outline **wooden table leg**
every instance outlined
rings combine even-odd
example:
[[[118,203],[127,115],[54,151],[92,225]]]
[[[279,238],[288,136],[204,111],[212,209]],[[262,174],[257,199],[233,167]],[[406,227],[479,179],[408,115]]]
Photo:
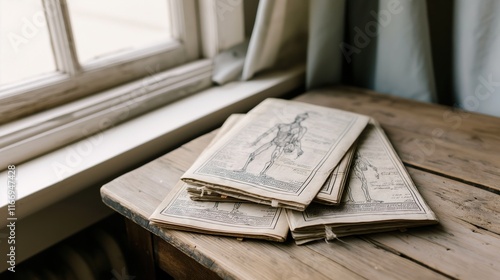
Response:
[[[220,280],[221,278],[214,272],[205,267],[176,248],[166,242],[157,236],[154,236],[154,241],[157,252],[158,267],[176,279],[190,279],[197,280],[195,279],[212,280]]]
[[[128,246],[128,258],[130,261],[131,271],[131,275],[136,277],[136,279],[158,279],[155,265],[153,243],[152,238],[152,234],[129,219],[124,218],[126,227]]]

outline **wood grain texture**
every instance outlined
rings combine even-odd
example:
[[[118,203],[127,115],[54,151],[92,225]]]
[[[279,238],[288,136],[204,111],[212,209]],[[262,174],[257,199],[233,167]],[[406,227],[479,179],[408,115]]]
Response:
[[[417,260],[422,264],[450,276],[462,279],[493,279],[498,272],[498,265],[500,265],[500,208],[498,202],[498,196],[482,189],[473,187],[453,180],[418,170],[409,168],[411,177],[419,187],[419,191],[434,211],[440,220],[440,225],[411,229],[406,232],[395,232],[367,235],[367,240],[372,240],[382,248],[393,251],[412,259]]]
[[[365,113],[373,116],[382,123],[395,147],[409,167],[410,174],[422,195],[440,219],[440,225],[410,229],[405,232],[392,232],[351,237],[330,243],[318,242],[303,246],[296,246],[290,238],[284,244],[253,240],[238,241],[233,238],[221,237],[163,229],[149,225],[147,219],[167,193],[171,190],[181,175],[192,163],[213,137],[214,133],[207,134],[144,166],[123,176],[104,186],[101,191],[104,202],[123,215],[139,224],[169,244],[173,248],[225,279],[412,279],[466,278],[479,279],[495,279],[500,265],[500,211],[498,188],[494,186],[500,182],[500,175],[495,174],[495,166],[500,166],[495,155],[500,143],[496,128],[489,126],[499,120],[487,116],[471,115],[457,129],[446,132],[452,135],[449,145],[436,143],[434,152],[419,162],[410,157],[412,151],[407,146],[436,126],[442,128],[447,125],[438,119],[447,109],[438,106],[394,99],[371,93],[355,93],[353,89],[337,89],[327,92],[302,95],[299,100]],[[477,135],[485,149],[475,154],[473,148],[478,142],[469,135]],[[452,155],[438,161],[438,154]],[[482,128],[478,127],[481,122],[485,123]],[[160,261],[164,261],[163,256],[158,256]],[[468,161],[458,160],[462,157]]]
[[[500,175],[500,118],[465,112],[438,105],[418,102],[380,94],[368,90],[349,87],[337,87],[313,92],[299,96],[296,100],[304,102],[356,112],[371,116],[380,122],[399,155],[405,163],[433,172],[489,188],[500,192],[500,184],[498,179]]]

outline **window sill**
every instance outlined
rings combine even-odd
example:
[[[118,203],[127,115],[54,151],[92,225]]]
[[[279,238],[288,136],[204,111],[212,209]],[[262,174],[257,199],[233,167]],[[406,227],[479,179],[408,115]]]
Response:
[[[77,142],[22,164],[16,167],[17,194],[16,207],[16,217],[20,220],[34,214],[38,215],[42,211],[81,191],[101,184],[191,139],[220,125],[231,113],[247,111],[267,97],[278,97],[302,85],[304,81],[304,66],[299,66],[289,69],[267,73],[250,81],[230,83],[220,87],[213,87],[178,101]],[[7,197],[3,195],[0,198],[0,220],[4,229],[7,221]],[[0,178],[2,194],[7,194],[7,172],[1,172]],[[84,214],[88,209],[72,209]],[[99,202],[93,201],[88,204],[93,206]]]
[[[102,182],[129,168],[134,167],[152,157],[168,150],[217,126],[231,113],[246,111],[267,97],[278,96],[303,84],[303,66],[290,69],[267,74],[250,81],[230,83],[221,87],[213,87],[131,120],[127,122],[17,166],[17,203],[19,207],[16,213],[18,218],[22,218],[80,190],[86,186]],[[0,220],[4,226],[7,216],[7,200],[5,196],[0,196]],[[7,182],[7,173],[3,171],[0,175],[0,182]],[[2,187],[6,192],[6,184]]]

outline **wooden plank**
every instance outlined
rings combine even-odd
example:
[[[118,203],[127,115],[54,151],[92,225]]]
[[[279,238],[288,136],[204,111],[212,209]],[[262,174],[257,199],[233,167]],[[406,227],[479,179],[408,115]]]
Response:
[[[456,219],[465,221],[480,228],[483,228],[500,236],[500,203],[498,203],[500,196],[488,191],[478,188],[471,187],[470,185],[412,168],[407,168],[416,185],[419,187],[419,191],[431,207],[439,216],[444,215],[450,215]]]
[[[500,192],[500,145],[500,118],[454,110],[450,108],[433,104],[423,103],[380,94],[367,90],[349,87],[335,87],[308,93],[300,96],[296,100],[309,103],[352,111],[372,116],[380,122],[403,161],[411,165],[486,187]]]
[[[316,242],[306,246],[320,255],[328,256],[332,261],[349,268],[353,269],[358,273],[369,279],[448,279],[446,276],[422,266],[413,260],[407,259],[384,248],[377,247],[357,237],[349,237],[340,239],[344,242],[337,241],[326,244],[323,242]]]
[[[415,229],[411,229],[404,233],[396,232],[367,235],[367,238],[385,249],[396,252],[455,278],[474,279],[497,279],[500,265],[500,217],[500,206],[497,195],[485,190],[477,188],[446,178],[411,168],[409,168],[410,174],[417,185],[421,194],[435,212],[440,220],[440,225]]]
[[[374,279],[400,278],[413,279],[407,272],[411,271],[420,277],[438,279],[446,277],[416,263],[381,249],[363,240],[354,238],[347,240],[348,245],[339,242],[333,243],[316,242],[311,246],[296,246],[291,239],[284,244],[252,240],[238,241],[233,238],[212,236],[190,233],[172,232],[166,233],[169,242],[175,243],[175,247],[180,249],[198,262],[208,266],[223,278],[254,279],[323,279],[360,279],[365,278]]]

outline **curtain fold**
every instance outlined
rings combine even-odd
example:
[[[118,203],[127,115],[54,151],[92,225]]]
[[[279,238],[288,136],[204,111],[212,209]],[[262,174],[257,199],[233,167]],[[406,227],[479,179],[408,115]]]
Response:
[[[470,111],[500,116],[500,0],[452,0],[426,6],[429,0],[260,0],[253,30],[245,57],[232,62],[231,80],[238,76],[245,80],[252,78],[259,71],[301,60],[306,63],[306,85],[308,89],[340,83],[368,88],[381,92],[421,101],[438,102],[435,77],[446,77],[439,80],[441,89],[446,89],[446,93],[441,92],[439,98],[450,103],[455,100],[457,106]],[[429,17],[429,9],[442,9],[449,5],[449,11],[445,24],[439,25],[438,10],[432,10],[432,26]],[[222,81],[226,82],[230,80],[226,75]],[[242,74],[236,74],[238,68],[242,70]],[[433,49],[438,53],[433,59]],[[434,68],[440,71],[434,74]],[[444,52],[447,56],[441,59]]]
[[[310,24],[307,51],[306,84],[307,88],[313,88],[340,82],[342,75],[342,56],[338,50],[344,40],[344,29],[345,0],[311,0],[309,19]]]
[[[308,17],[309,1],[301,0],[261,0],[258,8],[253,31],[250,40],[246,58],[243,69],[242,79],[245,80],[252,78],[255,73],[271,67],[277,63],[283,56],[288,60],[295,60],[306,48],[306,43],[302,38],[306,37],[308,29]]]
[[[312,0],[311,3],[309,40],[307,62],[307,79],[306,84],[309,89],[341,82],[372,89],[382,92],[423,101],[435,101],[435,89],[427,19],[426,1],[399,0],[401,1],[387,0],[369,1],[363,0],[337,1]]]
[[[374,84],[373,89],[377,91],[422,101],[436,101],[436,97],[429,34],[426,1],[402,0],[397,1],[391,0],[379,0],[379,30],[377,38],[377,46]]]
[[[469,0],[456,0],[455,5],[455,27],[454,34],[455,40],[454,44],[455,48],[455,69],[454,74],[455,86],[455,97],[460,107],[470,111],[493,115],[500,117],[500,1],[494,0],[468,1]]]
[[[342,83],[351,84],[361,87],[373,89],[375,82],[376,53],[378,45],[378,35],[380,28],[377,20],[379,13],[378,14],[379,0],[368,1],[362,0],[348,0],[346,10],[346,17],[345,38],[343,44],[339,46],[343,56],[343,76]]]

